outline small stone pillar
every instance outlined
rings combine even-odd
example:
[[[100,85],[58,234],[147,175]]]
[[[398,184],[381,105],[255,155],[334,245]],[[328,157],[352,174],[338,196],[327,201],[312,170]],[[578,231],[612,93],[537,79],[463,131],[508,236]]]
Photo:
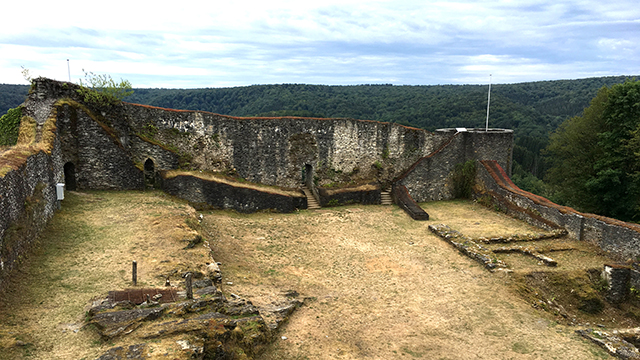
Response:
[[[132,282],[135,287],[137,284],[137,261],[133,261],[132,264]]]
[[[188,273],[187,274],[185,279],[186,295],[187,299],[193,299],[192,280],[192,273],[190,272]]]
[[[605,264],[602,274],[602,278],[608,282],[608,286],[606,298],[610,303],[617,304],[626,300],[628,296],[629,292],[630,274],[631,270],[630,266],[614,264]]]

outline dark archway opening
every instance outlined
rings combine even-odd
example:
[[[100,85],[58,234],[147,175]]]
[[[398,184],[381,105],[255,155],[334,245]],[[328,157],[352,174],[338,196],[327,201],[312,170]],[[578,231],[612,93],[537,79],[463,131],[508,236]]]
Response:
[[[75,169],[75,165],[71,162],[67,162],[66,164],[65,162],[63,169],[64,169],[64,173],[65,185],[66,189],[70,191],[75,191],[77,187],[76,182]]]
[[[314,188],[313,177],[313,168],[310,164],[306,164],[302,171],[303,171],[302,178],[302,182],[310,189]]]
[[[153,188],[155,183],[155,166],[153,160],[149,159],[147,159],[144,164],[144,176],[145,184],[146,188]]]

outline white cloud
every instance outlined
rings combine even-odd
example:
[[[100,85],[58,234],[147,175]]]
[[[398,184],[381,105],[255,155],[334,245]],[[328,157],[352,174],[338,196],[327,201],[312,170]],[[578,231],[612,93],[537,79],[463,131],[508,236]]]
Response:
[[[640,28],[640,9],[631,1],[602,2],[549,0],[539,1],[378,1],[330,0],[319,2],[283,1],[261,2],[218,2],[207,4],[185,1],[179,3],[114,0],[99,8],[80,1],[44,2],[30,9],[28,17],[6,16],[0,24],[0,83],[21,83],[20,64],[41,75],[62,79],[67,79],[66,59],[70,57],[73,78],[83,75],[81,69],[128,78],[135,86],[200,87],[293,82],[335,84],[377,82],[402,84],[485,83],[489,73],[494,73],[494,80],[507,82],[639,73],[640,61],[637,33]],[[23,4],[12,2],[3,6],[4,13],[22,13]]]

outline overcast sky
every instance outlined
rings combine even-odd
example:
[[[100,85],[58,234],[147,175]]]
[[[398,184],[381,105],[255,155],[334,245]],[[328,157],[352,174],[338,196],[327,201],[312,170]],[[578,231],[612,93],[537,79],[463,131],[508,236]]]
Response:
[[[3,4],[0,25],[0,83],[27,84],[21,73],[22,65],[34,75],[68,81],[67,58],[70,62],[72,81],[77,82],[85,70],[130,80],[134,87],[192,88],[291,83],[339,85],[381,83],[420,85],[447,84],[487,84],[491,73],[493,84],[617,75],[640,75],[640,8],[636,0],[522,1],[481,0],[460,2],[347,0],[291,1],[161,1],[111,0],[103,2],[34,0],[29,2],[11,1]]]

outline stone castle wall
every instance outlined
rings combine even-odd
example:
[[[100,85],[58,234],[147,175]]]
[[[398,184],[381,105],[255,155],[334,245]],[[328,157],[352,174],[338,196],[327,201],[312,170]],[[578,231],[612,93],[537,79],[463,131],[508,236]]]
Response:
[[[6,280],[6,276],[24,257],[59,205],[56,193],[56,184],[63,181],[61,141],[58,137],[39,139],[43,137],[42,132],[31,141],[0,153],[0,289],[2,289]],[[56,121],[55,110],[52,106],[53,101],[47,99],[37,88],[29,94],[30,103],[23,108],[23,115],[33,118],[38,129],[47,128],[56,130]]]
[[[456,165],[471,160],[495,160],[510,173],[512,158],[513,130],[491,129],[487,132],[483,129],[467,129],[462,132],[452,129],[442,129],[435,132],[450,139],[438,149],[417,162],[407,171],[398,178],[397,183],[406,187],[411,197],[418,202],[448,200],[454,197],[451,175]]]
[[[311,165],[315,174],[323,181],[333,181],[330,176],[341,174],[360,179],[385,179],[389,181],[420,158],[430,153],[442,143],[446,136],[395,124],[349,119],[275,118],[241,118],[194,111],[180,111],[130,104],[126,104],[125,111],[133,128],[143,131],[151,129],[156,132],[154,138],[185,153],[193,154],[190,165],[200,170],[238,173],[240,177],[253,182],[292,188],[299,187],[302,182],[302,170],[307,165]]]
[[[571,208],[556,204],[547,199],[519,189],[495,161],[484,161],[478,166],[477,181],[479,185],[477,197],[490,195],[496,205],[511,215],[539,227],[550,229],[557,228],[565,229],[570,237],[582,241],[587,241],[597,246],[619,261],[636,260],[640,257],[640,229],[639,225],[597,215],[581,213]]]

